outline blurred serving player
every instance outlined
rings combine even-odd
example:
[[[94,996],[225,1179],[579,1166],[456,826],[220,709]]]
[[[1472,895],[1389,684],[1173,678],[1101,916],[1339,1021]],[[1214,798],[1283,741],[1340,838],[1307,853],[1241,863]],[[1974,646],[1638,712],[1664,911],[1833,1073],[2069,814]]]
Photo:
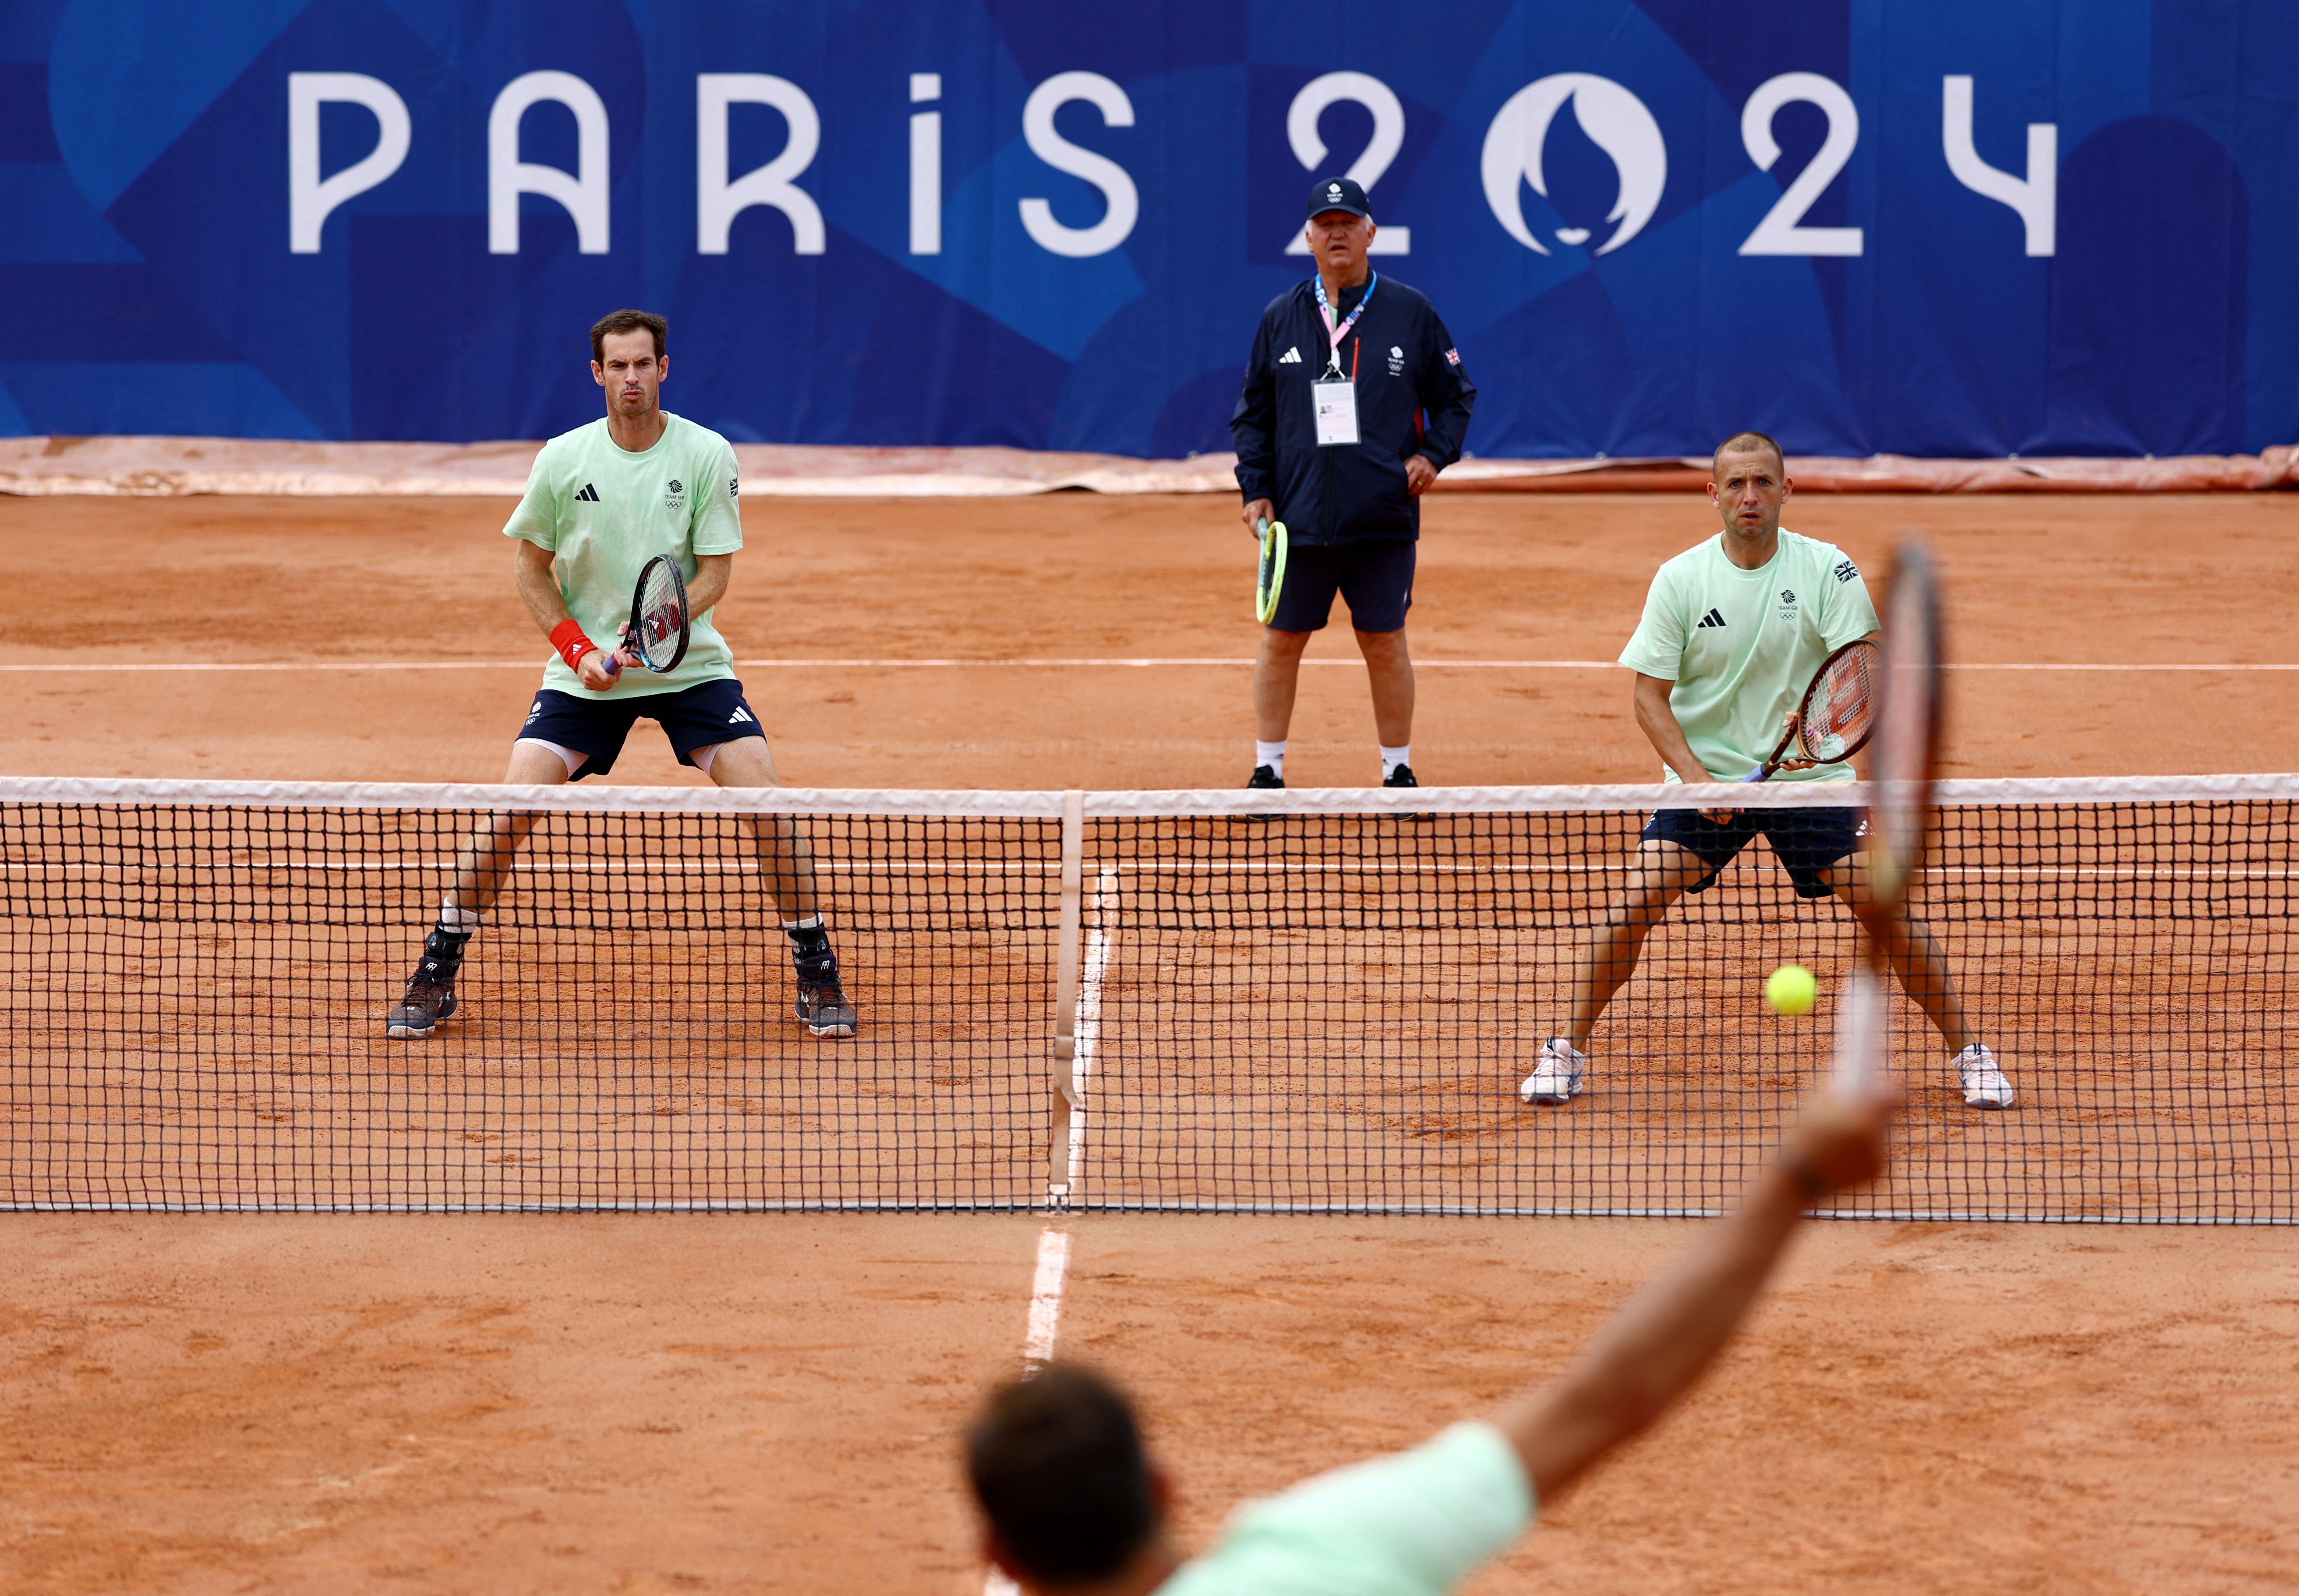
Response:
[[[1377,231],[1360,186],[1337,176],[1312,186],[1305,235],[1318,274],[1273,300],[1263,313],[1231,424],[1247,530],[1257,535],[1263,520],[1284,522],[1289,533],[1288,564],[1276,609],[1262,635],[1253,680],[1257,746],[1249,787],[1281,787],[1301,657],[1312,634],[1325,627],[1336,591],[1344,597],[1368,669],[1384,786],[1417,786],[1409,757],[1415,684],[1406,636],[1419,535],[1419,497],[1460,454],[1476,391],[1443,324],[1422,294],[1370,269],[1368,252]]]
[[[1779,444],[1761,432],[1739,432],[1717,446],[1707,491],[1722,520],[1722,532],[1662,565],[1653,580],[1642,618],[1619,661],[1636,673],[1632,697],[1637,722],[1664,761],[1666,781],[1735,782],[1766,760],[1814,674],[1835,648],[1878,631],[1878,617],[1856,566],[1836,547],[1781,528],[1779,518],[1792,488]],[[1848,806],[1768,810],[1657,810],[1646,825],[1623,889],[1581,949],[1566,1027],[1545,1043],[1519,1093],[1529,1103],[1563,1105],[1584,1088],[1589,1035],[1616,992],[1634,970],[1644,938],[1683,893],[1705,891],[1730,860],[1762,831],[1800,896],[1861,903],[1866,895],[1863,810]],[[1946,1041],[1967,1105],[1991,1110],[2012,1106],[2014,1089],[1967,1021],[1937,940],[1905,910],[1905,933],[1893,954],[1895,975]],[[1849,764],[1789,761],[1773,779],[1823,783],[1854,780]]]
[[[722,788],[777,786],[770,751],[709,613],[727,590],[735,553],[742,547],[737,467],[730,445],[718,434],[660,409],[659,388],[668,371],[665,320],[641,311],[617,311],[591,328],[592,375],[605,393],[605,418],[550,440],[536,458],[526,494],[503,531],[517,541],[518,594],[556,653],[512,748],[505,784],[552,785],[610,770],[635,719],[644,716],[662,726],[680,762],[701,769]],[[470,939],[493,903],[537,816],[503,813],[476,827],[459,855],[455,879],[386,1029],[390,1038],[424,1038],[460,1007],[453,985]],[[753,822],[763,877],[779,909],[796,966],[795,1017],[817,1035],[851,1036],[857,1023],[819,909],[808,848],[787,817],[760,817]],[[626,649],[611,653],[593,637],[618,640],[639,572],[652,556],[675,556],[686,582],[693,619],[689,649],[675,671],[651,673]]]
[[[1685,1395],[1720,1353],[1760,1294],[1808,1205],[1874,1178],[1898,1093],[1888,1083],[1872,1082],[1862,1093],[1826,1098],[1772,1165],[1748,1187],[1736,1212],[1703,1231],[1677,1265],[1622,1307],[1563,1375],[1478,1418],[1457,1422],[1419,1447],[1325,1473],[1241,1509],[1210,1553],[1191,1561],[1173,1533],[1169,1480],[1146,1451],[1129,1401],[1100,1376],[1059,1362],[996,1390],[966,1434],[965,1457],[988,1559],[1032,1596],[1441,1596],[1509,1546],[1608,1454],[1660,1418]]]

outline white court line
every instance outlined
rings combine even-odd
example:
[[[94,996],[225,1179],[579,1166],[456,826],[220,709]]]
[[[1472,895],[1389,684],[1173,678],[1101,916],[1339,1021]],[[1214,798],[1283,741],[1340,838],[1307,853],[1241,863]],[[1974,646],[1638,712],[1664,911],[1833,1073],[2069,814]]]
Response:
[[[1088,943],[1073,1032],[1073,1085],[1081,1098],[1073,1116],[1067,1177],[1073,1187],[1079,1177],[1087,1115],[1084,1094],[1098,1040],[1102,984],[1108,960],[1110,935],[1105,921],[1105,910],[1116,896],[1116,871],[1105,866],[1099,875],[1093,904],[1096,923]],[[1025,1370],[1042,1366],[1052,1359],[1057,1342],[1062,1296],[1072,1245],[1068,1233],[1050,1223],[1040,1237],[1025,1344]],[[993,1567],[985,1575],[984,1596],[1020,1596],[1015,1584]]]
[[[1076,1099],[1073,1112],[1067,1181],[1074,1191],[1081,1176],[1091,1101],[1089,1089],[1098,1046],[1102,987],[1110,953],[1112,937],[1109,926],[1117,890],[1117,867],[1105,865],[1099,873],[1093,903],[1094,925],[1089,937],[1074,1025],[1072,1082]]]
[[[1025,1371],[1042,1366],[1052,1359],[1056,1342],[1063,1288],[1072,1246],[1068,1234],[1050,1223],[1042,1233],[1039,1243],[1025,1336]],[[994,1567],[985,1573],[984,1596],[1019,1596],[1018,1586]]]
[[[405,661],[389,659],[294,662],[0,663],[0,673],[73,674],[79,673],[290,672],[519,669],[540,670],[548,661]],[[748,659],[735,661],[737,669],[908,669],[1251,668],[1256,661],[1247,658],[1177,657],[1075,657],[1071,658]],[[2299,663],[2170,662],[2166,663],[1995,663],[1950,662],[1946,669],[1962,670],[2094,672],[2299,672]],[[1416,668],[1432,669],[1570,669],[1610,670],[1621,668],[1616,661],[1573,660],[1457,660],[1416,658]],[[1363,661],[1353,658],[1319,658],[1302,661],[1307,666],[1361,669]]]
[[[1064,1285],[1072,1245],[1067,1232],[1050,1224],[1041,1233],[1025,1336],[1025,1367],[1040,1367],[1053,1359]]]

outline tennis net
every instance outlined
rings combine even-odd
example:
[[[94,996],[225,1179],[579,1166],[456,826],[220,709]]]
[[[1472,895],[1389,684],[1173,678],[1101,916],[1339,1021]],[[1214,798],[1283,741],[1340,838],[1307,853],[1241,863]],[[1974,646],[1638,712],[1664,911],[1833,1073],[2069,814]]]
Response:
[[[1583,1091],[1562,1105],[1519,1100],[1543,1040],[1566,1028],[1581,951],[1627,886],[1641,827],[1696,791],[1652,787],[1088,794],[556,789],[0,779],[8,1013],[0,1205],[21,1209],[1120,1209],[1274,1211],[1686,1214],[1722,1207],[1772,1149],[1827,1067],[1832,1005],[1855,953],[1854,920],[1834,899],[1801,897],[1762,838],[1654,922],[1638,962],[1590,1035]],[[1915,896],[1971,1019],[2018,1093],[2004,1112],[1967,1107],[1941,1035],[1896,990],[1890,1045],[1913,1101],[1888,1181],[1836,1205],[1844,1215],[2253,1223],[2294,1221],[2290,1008],[2295,776],[1945,783],[1937,843]],[[384,1027],[472,829],[512,810],[538,818],[458,977],[459,1012],[426,1040],[392,1041]],[[759,815],[786,816],[806,838],[859,1033],[818,1039],[791,1020],[792,969],[755,832]],[[1788,842],[1860,793],[1777,784],[1717,790]],[[1822,1005],[1797,1020],[1763,1007],[1764,974],[1790,960],[1817,972]]]

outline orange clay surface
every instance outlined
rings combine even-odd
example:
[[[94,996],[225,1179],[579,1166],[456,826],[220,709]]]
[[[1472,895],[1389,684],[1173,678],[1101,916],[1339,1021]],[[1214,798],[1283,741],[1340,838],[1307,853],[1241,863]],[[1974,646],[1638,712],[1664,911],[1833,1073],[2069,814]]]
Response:
[[[974,1217],[356,1217],[0,1215],[0,1592],[980,1592],[952,1433],[981,1385],[1018,1366],[1041,1218]],[[1838,1224],[1813,1226],[1747,1333],[1691,1404],[1555,1512],[1478,1592],[2267,1592],[2299,1581],[2299,1237],[2291,1231]],[[6,773],[441,780],[495,778],[544,653],[511,595],[502,501],[0,500],[0,614],[12,623],[0,762]],[[1250,544],[1224,500],[1062,496],[988,502],[755,502],[723,623],[792,783],[917,786],[1230,786],[1250,761],[1243,665],[784,665],[763,661],[1249,659]],[[1231,1504],[1320,1467],[1410,1442],[1555,1368],[1609,1308],[1697,1234],[1672,1221],[1253,1219],[1093,1215],[1065,1220],[1075,1247],[1058,1342],[1129,1380],[1181,1484],[1183,1531],[1202,1543]],[[1874,573],[1897,529],[1925,529],[1951,582],[1955,655],[1963,663],[2212,666],[2214,669],[1956,672],[1949,775],[2048,775],[2299,769],[2299,672],[2215,669],[2299,662],[2299,497],[1813,498],[1792,504],[1789,525],[1841,544]],[[1411,636],[1423,662],[1606,660],[1631,629],[1652,567],[1710,527],[1698,499],[1457,495],[1432,501]],[[1650,779],[1617,670],[1424,669],[1414,761],[1429,783]],[[1297,786],[1365,784],[1376,775],[1363,678],[1340,626],[1311,650],[1288,775]],[[643,726],[613,781],[692,781]],[[103,671],[49,666],[250,662],[358,666],[323,670]]]

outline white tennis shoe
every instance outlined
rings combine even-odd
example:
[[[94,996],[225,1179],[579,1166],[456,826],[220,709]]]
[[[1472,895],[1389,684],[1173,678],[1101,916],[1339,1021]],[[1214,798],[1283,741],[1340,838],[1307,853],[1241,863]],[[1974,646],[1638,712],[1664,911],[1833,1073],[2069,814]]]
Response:
[[[1556,1105],[1565,1103],[1582,1091],[1587,1061],[1585,1055],[1562,1037],[1554,1037],[1542,1044],[1535,1069],[1520,1084],[1519,1095],[1527,1103]]]
[[[2012,1106],[2015,1100],[2014,1089],[1998,1066],[1990,1049],[1976,1043],[1959,1052],[1954,1061],[1961,1082],[1966,1106],[1998,1110]]]

